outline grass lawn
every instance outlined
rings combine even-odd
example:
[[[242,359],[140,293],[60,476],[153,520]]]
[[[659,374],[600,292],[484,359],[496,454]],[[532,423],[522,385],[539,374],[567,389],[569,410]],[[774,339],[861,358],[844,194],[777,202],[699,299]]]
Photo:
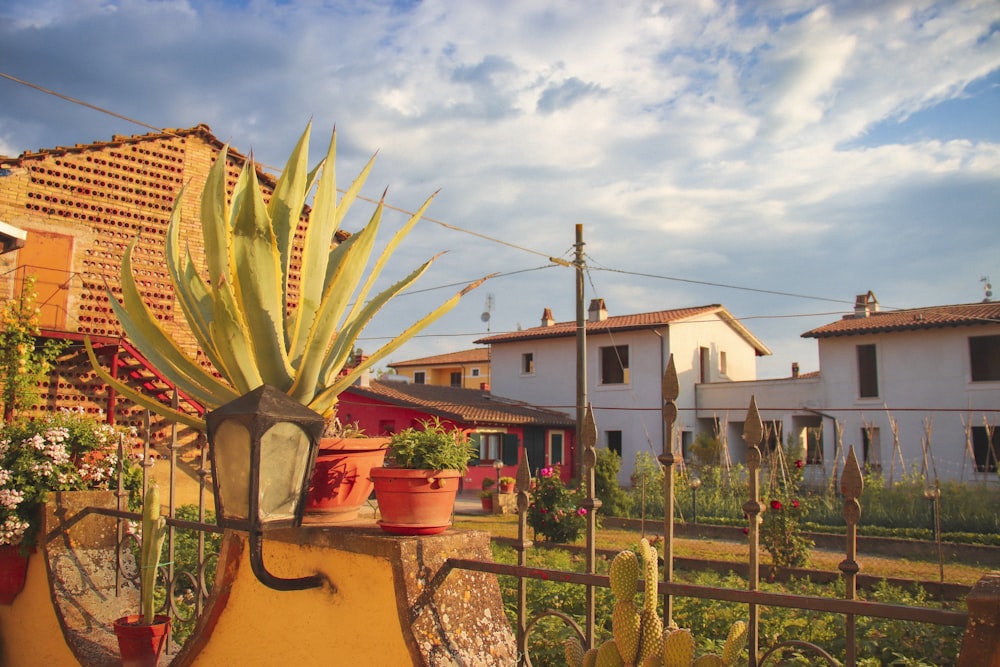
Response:
[[[861,566],[861,573],[874,576],[900,578],[921,581],[939,581],[940,569],[938,562],[859,555],[857,559]],[[743,543],[716,540],[682,539],[674,537],[674,556],[746,563],[749,557],[749,546]],[[495,537],[517,538],[517,520],[515,515],[457,515],[455,519],[455,528],[484,531]],[[949,583],[973,586],[990,568],[945,562],[944,567],[944,582]],[[597,549],[619,550],[633,547],[642,536],[637,532],[622,530],[598,529]],[[845,557],[844,553],[817,550],[812,553],[809,568],[839,573],[838,565]],[[768,554],[762,550],[761,563],[770,563]],[[574,544],[584,545],[582,538]],[[662,544],[658,550],[662,553]]]

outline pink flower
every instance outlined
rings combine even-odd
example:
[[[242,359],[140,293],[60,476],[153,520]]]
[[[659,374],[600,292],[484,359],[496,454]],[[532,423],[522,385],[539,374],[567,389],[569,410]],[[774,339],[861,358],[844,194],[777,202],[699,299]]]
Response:
[[[550,467],[546,467],[541,469],[540,476],[544,478],[548,478],[552,476],[554,470]]]
[[[780,501],[778,500],[771,500],[770,505],[771,509],[776,510],[780,510],[782,509],[782,505]]]
[[[800,468],[801,469],[804,465],[803,461],[801,460],[796,460],[795,463],[796,468]]]
[[[799,500],[798,502],[795,498],[791,501],[793,509],[794,508],[798,508],[799,506]]]
[[[748,535],[749,531],[747,527],[743,527],[742,531],[744,535]]]
[[[578,508],[577,513],[580,516],[584,516],[588,513],[587,512],[586,508],[582,507]]]

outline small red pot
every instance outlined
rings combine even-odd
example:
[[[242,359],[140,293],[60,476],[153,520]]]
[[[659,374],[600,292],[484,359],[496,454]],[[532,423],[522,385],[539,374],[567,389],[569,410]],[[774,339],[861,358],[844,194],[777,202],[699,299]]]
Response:
[[[451,524],[461,473],[456,470],[417,470],[385,467],[372,469],[371,473],[381,518],[379,525],[386,532],[399,535],[426,535],[444,532]]]
[[[28,555],[22,555],[20,545],[2,545],[0,549],[0,604],[10,605],[16,597],[23,589],[25,584],[28,564]],[[36,548],[30,547],[29,554],[34,552]]]
[[[305,513],[310,517],[309,523],[343,523],[356,519],[359,510],[371,494],[373,487],[370,477],[371,469],[383,464],[388,445],[389,438],[325,438],[321,440],[306,502]]]
[[[160,655],[165,645],[170,625],[170,617],[165,615],[156,615],[154,624],[148,625],[142,624],[142,615],[130,615],[116,619],[113,623],[119,646],[123,667],[157,667]]]

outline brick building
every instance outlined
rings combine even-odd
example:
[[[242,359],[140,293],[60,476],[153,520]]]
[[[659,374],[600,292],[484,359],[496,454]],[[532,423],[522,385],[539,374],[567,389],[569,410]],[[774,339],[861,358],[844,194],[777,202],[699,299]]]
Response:
[[[209,170],[224,145],[204,124],[191,128],[132,136],[115,136],[112,140],[26,152],[14,158],[0,156],[0,222],[27,233],[23,248],[0,256],[0,299],[16,298],[26,275],[35,274],[43,336],[71,340],[57,372],[44,387],[44,407],[81,405],[93,412],[101,410],[120,423],[142,424],[144,410],[108,391],[89,365],[82,340],[90,335],[106,367],[138,387],[169,402],[173,390],[126,341],[110,305],[107,289],[120,298],[119,273],[126,246],[138,237],[133,259],[136,278],[149,306],[192,357],[199,354],[174,295],[163,257],[164,235],[175,201],[181,192],[182,235],[191,241],[189,249],[197,267],[203,265],[199,217],[200,194]],[[247,158],[230,147],[228,154],[230,189]],[[153,436],[164,437],[169,424],[152,414]],[[275,179],[257,171],[267,198]],[[200,413],[201,407],[179,396],[181,408]]]

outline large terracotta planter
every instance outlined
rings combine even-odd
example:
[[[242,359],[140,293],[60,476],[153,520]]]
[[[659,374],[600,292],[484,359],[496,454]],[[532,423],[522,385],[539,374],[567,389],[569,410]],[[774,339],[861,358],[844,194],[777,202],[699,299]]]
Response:
[[[371,469],[383,465],[389,441],[387,437],[367,438],[322,438],[306,502],[305,511],[308,523],[316,524],[349,522],[357,518],[359,510],[371,494],[373,487],[370,477]]]
[[[116,619],[113,623],[118,642],[123,667],[156,667],[162,650],[165,645],[170,623],[170,617],[163,615],[156,615],[154,624],[146,625],[141,623],[141,615],[130,615]]]
[[[441,533],[450,526],[461,474],[456,470],[435,471],[394,468],[374,468],[371,472],[381,518],[379,525],[387,533],[402,535],[424,535]]]
[[[29,553],[22,555],[20,545],[2,545],[0,549],[0,604],[10,605],[16,597],[23,589],[25,584],[28,564],[28,559],[30,552],[34,552],[35,548],[31,547]]]

